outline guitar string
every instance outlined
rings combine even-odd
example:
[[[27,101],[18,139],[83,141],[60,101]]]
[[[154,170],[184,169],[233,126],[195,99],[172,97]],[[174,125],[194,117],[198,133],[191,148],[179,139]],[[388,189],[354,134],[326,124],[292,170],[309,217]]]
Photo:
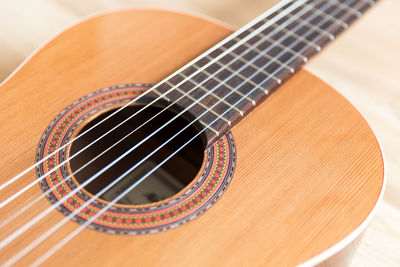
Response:
[[[57,251],[71,240],[84,229],[89,225],[98,217],[110,208],[114,204],[125,195],[135,188],[139,183],[163,164],[169,159],[168,157],[157,166],[152,169],[151,172],[142,177],[139,181],[132,185],[116,198],[102,209],[93,216],[87,221],[72,232],[55,245],[49,250],[34,262],[34,265],[39,265],[43,263]],[[196,135],[180,148],[181,149],[193,140],[197,135]],[[244,98],[238,101],[235,105],[239,104]],[[347,16],[350,14],[346,13],[341,16]],[[217,119],[210,124],[211,125],[217,121]],[[322,36],[317,36],[318,39],[322,38]],[[126,174],[130,172],[129,169]],[[221,114],[222,117],[225,114]],[[271,78],[266,78],[269,79]]]
[[[244,99],[245,98],[243,98],[239,100],[235,105],[236,105]],[[257,88],[254,88],[251,92],[247,93],[249,94]],[[127,172],[125,173],[128,173],[132,171],[132,169],[131,169]],[[227,112],[227,110],[225,113],[220,116],[222,116]],[[291,58],[290,61],[294,59],[292,58]],[[308,31],[307,32],[307,33],[311,31],[310,30]],[[262,85],[265,81],[261,83]],[[214,123],[218,118],[213,122]],[[271,78],[267,78],[267,80],[269,79]],[[233,108],[231,106],[231,108],[229,110]],[[154,170],[156,169],[158,168],[154,168]],[[297,40],[296,44],[298,42]],[[186,145],[185,143],[184,147]],[[149,175],[148,173],[147,177]],[[204,115],[206,112],[203,114]],[[307,34],[307,36],[308,36],[308,35]],[[321,37],[321,36],[320,35],[320,37]],[[282,67],[281,66],[281,68],[282,68]],[[212,124],[211,123],[211,125],[212,125]],[[204,128],[204,130],[205,130],[205,129]],[[171,138],[171,140],[172,140],[172,139]],[[161,163],[161,165],[162,165],[162,164]],[[134,166],[134,168],[135,168],[135,167]],[[123,178],[123,177],[122,176],[122,178]],[[130,191],[130,190],[129,189],[129,191]],[[67,218],[67,220],[68,220],[68,219]]]
[[[9,243],[28,229],[38,221],[52,211],[52,210],[63,202],[73,194],[82,188],[102,173],[104,172],[103,170],[109,166],[113,164],[117,161],[122,158],[127,154],[131,152],[129,150],[119,157],[106,167],[100,171],[83,183],[73,191],[48,208],[40,214],[20,228],[8,237],[1,242],[0,243],[0,249],[7,245]],[[291,9],[286,12],[290,12],[293,10]]]
[[[79,151],[67,159],[60,163],[51,170],[45,173],[17,192],[5,200],[0,203],[0,208],[1,208],[8,204],[22,194],[39,182],[52,173],[79,154],[84,150],[99,140],[136,115],[141,111],[146,108],[152,105],[157,100],[154,100],[146,106],[123,121],[106,133],[101,136]],[[226,55],[232,50],[238,47],[242,43],[255,36],[259,31],[264,29],[260,27],[257,31],[253,32],[247,36],[240,42],[237,43],[226,51],[222,53],[212,61],[208,63],[198,70],[179,83],[175,87],[168,90],[171,91],[180,85],[194,76],[200,71],[213,63],[219,59]],[[273,21],[281,19],[283,15],[279,14],[270,20]],[[295,3],[296,7],[299,5],[300,1]],[[268,27],[266,24],[261,27]]]
[[[167,109],[174,104],[172,103],[163,110],[151,118],[143,124],[124,137],[91,160],[77,170],[73,173],[68,176],[59,184],[57,186],[61,185],[71,178],[74,175],[83,169],[87,166],[92,162],[101,156],[115,146],[124,140],[144,125],[150,121],[166,109]],[[44,197],[52,191],[55,187],[51,187],[45,192],[34,200],[30,199],[29,204],[24,206],[23,208],[18,210],[17,212],[10,216],[0,224],[0,228],[8,224],[12,220],[19,215],[39,201],[40,199]],[[256,47],[265,40],[261,39],[251,46]],[[240,54],[235,57],[239,57],[251,51],[247,49]],[[226,84],[224,82],[228,80],[235,74],[233,73],[223,81],[222,80],[222,84]],[[215,73],[214,72],[214,76],[218,73],[224,69],[224,67]],[[236,58],[234,58],[226,65],[230,65]],[[175,103],[185,96],[183,94],[180,98],[175,101]],[[192,91],[198,87],[196,86],[189,91],[188,94]],[[270,47],[270,48],[263,52],[267,52],[274,47]],[[209,75],[211,76],[206,79],[212,78],[213,75]],[[282,28],[287,25],[281,25]],[[205,79],[201,84],[206,81]],[[294,34],[292,32],[288,34]],[[236,71],[240,71],[242,68]],[[281,37],[278,41],[282,39]]]
[[[198,61],[208,54],[215,51],[220,47],[247,30],[248,27],[251,27],[258,23],[276,11],[276,8],[280,8],[294,1],[295,0],[283,0],[275,6],[258,17],[237,31],[233,33],[226,38],[197,57],[185,65],[139,96],[129,102],[105,118],[88,129],[81,133],[72,140],[65,144],[42,159],[11,178],[2,184],[0,186],[0,190],[1,190],[13,183],[22,177],[37,166],[69,145],[99,125],[115,115],[130,105],[136,102],[149,93],[154,91],[157,88],[173,77],[178,73],[181,72],[189,67],[194,63]],[[159,100],[166,96],[169,92],[169,91],[161,95],[162,96],[157,97],[155,101]],[[301,0],[297,2],[303,2],[309,0]],[[215,61],[219,60],[216,57]]]

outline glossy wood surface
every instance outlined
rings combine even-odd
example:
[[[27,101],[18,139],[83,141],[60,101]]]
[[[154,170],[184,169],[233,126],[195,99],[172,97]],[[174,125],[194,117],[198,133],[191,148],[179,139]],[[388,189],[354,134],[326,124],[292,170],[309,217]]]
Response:
[[[266,102],[233,129],[238,152],[238,163],[234,178],[227,192],[216,206],[195,221],[171,231],[154,235],[135,237],[118,237],[86,230],[46,263],[95,264],[118,265],[135,263],[187,265],[213,263],[217,265],[244,264],[250,262],[254,265],[283,263],[291,265],[303,262],[342,240],[363,222],[374,207],[381,190],[383,175],[382,159],[378,144],[370,129],[357,111],[334,90],[305,71],[301,71]],[[37,143],[43,130],[55,115],[73,101],[97,89],[116,84],[135,82],[148,82],[155,83],[231,32],[227,28],[195,18],[157,11],[131,11],[95,18],[69,30],[46,46],[1,87],[1,114],[10,114],[0,118],[1,147],[7,148],[0,152],[2,181],[32,163]],[[70,222],[64,229],[24,260],[29,261],[47,249],[61,237],[78,226]],[[37,226],[23,242],[31,240],[49,225],[61,219],[62,215],[55,212],[41,226]],[[4,257],[17,250],[19,244],[12,244]],[[19,221],[6,230],[11,231],[20,225]],[[35,187],[30,194],[39,194],[39,189]],[[48,205],[46,200],[39,205]]]

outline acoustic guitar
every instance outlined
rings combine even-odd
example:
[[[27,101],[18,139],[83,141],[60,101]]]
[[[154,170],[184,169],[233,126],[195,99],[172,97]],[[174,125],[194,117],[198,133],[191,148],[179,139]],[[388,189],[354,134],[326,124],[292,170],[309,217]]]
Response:
[[[0,98],[0,161],[0,263],[5,266],[38,266],[282,266],[343,265],[349,260],[356,243],[371,219],[382,196],[384,184],[384,165],[379,144],[367,123],[356,109],[339,93],[301,67],[376,2],[372,0],[284,0],[236,32],[214,21],[175,12],[156,10],[122,10],[92,17],[68,29],[39,49],[1,85]]]

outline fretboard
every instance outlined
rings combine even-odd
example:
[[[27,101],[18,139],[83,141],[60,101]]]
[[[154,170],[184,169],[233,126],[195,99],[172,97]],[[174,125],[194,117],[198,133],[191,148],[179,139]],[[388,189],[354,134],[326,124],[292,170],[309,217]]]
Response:
[[[154,88],[154,92],[173,103],[192,113],[204,129],[208,139],[208,144],[212,144],[218,137],[227,131],[278,88],[284,81],[288,79],[306,62],[352,23],[357,18],[376,2],[372,0],[308,0],[284,1],[224,40],[168,78]]]

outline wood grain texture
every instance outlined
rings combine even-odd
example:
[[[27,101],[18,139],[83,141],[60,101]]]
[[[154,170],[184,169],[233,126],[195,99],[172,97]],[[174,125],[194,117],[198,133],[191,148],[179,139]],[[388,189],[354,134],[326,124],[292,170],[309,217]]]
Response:
[[[323,52],[306,65],[306,69],[310,71],[327,82],[347,98],[362,114],[371,126],[381,144],[385,159],[387,185],[382,205],[378,211],[376,218],[372,221],[363,238],[352,262],[352,266],[398,266],[400,262],[400,229],[394,226],[400,224],[400,199],[399,195],[400,187],[400,159],[399,155],[400,147],[400,104],[400,73],[397,63],[400,59],[400,37],[396,31],[400,26],[400,20],[397,15],[400,10],[400,2],[395,0],[384,0],[379,2],[346,32]]]
[[[75,264],[130,265],[136,261],[148,265],[232,265],[297,264],[320,253],[344,238],[363,222],[374,207],[381,190],[383,169],[379,146],[371,130],[357,111],[341,96],[327,85],[305,71],[301,71],[268,100],[233,129],[238,153],[236,173],[228,190],[216,206],[196,220],[179,228],[159,234],[136,237],[114,236],[86,230],[48,261],[49,265],[62,263]],[[1,147],[7,148],[0,152],[2,181],[31,164],[37,143],[48,122],[64,107],[78,98],[102,87],[135,81],[154,83],[230,33],[228,29],[193,17],[160,11],[128,11],[95,18],[69,30],[48,44],[1,87],[1,114],[8,114],[7,118],[1,117],[0,125]],[[63,217],[59,212],[54,212],[12,245],[1,256],[2,261]],[[64,228],[21,261],[21,266],[40,255],[60,239],[78,226],[70,221]],[[39,211],[31,208],[31,213],[13,224],[0,234],[2,238]],[[40,195],[40,190],[36,187],[29,191],[33,195]],[[35,178],[31,174],[19,186]],[[37,205],[46,208],[48,203],[44,200]],[[3,217],[8,210],[2,210]]]

